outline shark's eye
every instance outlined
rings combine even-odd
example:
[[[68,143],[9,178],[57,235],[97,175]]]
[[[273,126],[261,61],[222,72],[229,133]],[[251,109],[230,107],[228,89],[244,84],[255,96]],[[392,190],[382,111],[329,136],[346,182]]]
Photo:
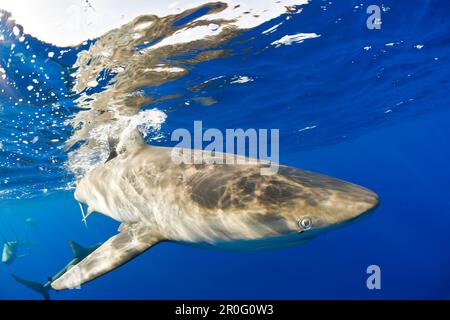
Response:
[[[309,218],[303,218],[303,219],[299,221],[299,225],[303,230],[307,230],[311,229],[312,225],[312,220]]]

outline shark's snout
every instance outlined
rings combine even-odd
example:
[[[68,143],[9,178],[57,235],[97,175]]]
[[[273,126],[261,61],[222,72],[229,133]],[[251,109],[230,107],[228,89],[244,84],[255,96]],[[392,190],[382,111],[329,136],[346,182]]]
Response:
[[[365,198],[365,199],[361,201],[360,205],[359,203],[360,210],[351,221],[364,217],[371,213],[378,207],[379,203],[380,202],[379,197],[375,192],[365,189],[364,188]]]
[[[345,224],[357,221],[365,217],[377,207],[379,203],[379,198],[377,194],[365,188],[351,184],[349,184],[348,189],[342,192],[337,193],[335,201],[332,201],[333,211],[336,218],[335,224]]]

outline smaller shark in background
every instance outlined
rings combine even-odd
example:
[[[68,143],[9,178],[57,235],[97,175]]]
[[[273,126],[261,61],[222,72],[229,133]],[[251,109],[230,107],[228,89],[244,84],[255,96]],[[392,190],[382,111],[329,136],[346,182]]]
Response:
[[[47,283],[43,284],[37,282],[29,281],[12,274],[11,275],[14,279],[16,281],[26,286],[32,290],[42,295],[45,300],[50,300],[50,290],[53,290],[51,283],[59,278],[67,272],[71,268],[77,264],[101,246],[101,243],[93,245],[87,248],[85,248],[73,241],[69,241],[69,245],[73,254],[73,258],[68,264],[52,277],[49,277]]]
[[[21,248],[32,247],[33,245],[31,242],[19,241],[17,235],[11,226],[11,231],[14,236],[14,240],[8,240],[2,233],[3,245],[1,252],[1,262],[6,265],[10,265],[14,262],[19,258],[27,255],[25,254],[19,255],[19,251]]]
[[[18,258],[17,251],[20,244],[18,241],[5,241],[3,247],[1,260],[3,264],[10,265]]]
[[[29,241],[24,242],[16,240],[8,241],[4,240],[4,243],[1,256],[1,262],[6,265],[10,265],[18,259],[24,257],[28,255],[28,253],[20,254],[18,253],[22,249],[28,249],[36,246],[37,245]]]
[[[28,218],[26,218],[24,222],[25,222],[26,225],[34,228],[37,228],[38,226],[37,222],[32,218],[30,217]]]

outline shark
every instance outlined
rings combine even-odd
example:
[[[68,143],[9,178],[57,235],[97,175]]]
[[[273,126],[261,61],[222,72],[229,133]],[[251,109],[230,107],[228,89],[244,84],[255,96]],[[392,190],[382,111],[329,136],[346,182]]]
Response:
[[[11,226],[11,231],[14,236],[14,240],[7,240],[3,234],[1,235],[4,243],[2,248],[1,255],[1,262],[6,265],[10,265],[18,259],[23,257],[28,254],[20,254],[19,252],[21,249],[34,247],[36,245],[30,241],[19,241],[16,233]]]
[[[2,255],[2,263],[8,265],[10,265],[19,257],[17,253],[20,243],[17,241],[5,241],[3,246]]]
[[[121,223],[117,233],[85,258],[50,284],[53,289],[62,290],[81,286],[123,265],[159,243],[166,241],[195,246],[203,246],[228,250],[259,250],[299,245],[307,242],[321,234],[356,221],[366,216],[376,208],[379,202],[378,194],[363,187],[342,180],[280,164],[276,174],[262,175],[260,170],[268,165],[265,161],[235,155],[231,156],[247,162],[238,164],[220,163],[220,159],[231,154],[190,149],[192,157],[202,155],[203,163],[173,161],[178,148],[148,146],[137,129],[117,143],[110,146],[110,155],[105,163],[96,167],[78,181],[74,196],[81,206],[84,220],[94,212],[105,215]]]
[[[75,266],[86,257],[96,250],[102,244],[96,244],[85,248],[73,241],[69,241],[69,246],[72,252],[73,258],[69,263],[53,276],[48,278],[48,281],[44,284],[24,279],[14,274],[11,275],[15,281],[24,285],[34,291],[42,295],[45,300],[50,300],[50,291],[54,289],[51,287],[51,283],[60,277],[73,267]]]
[[[37,228],[38,226],[38,224],[33,218],[29,217],[30,218],[26,218],[24,221],[26,225],[33,228]]]
[[[32,242],[28,241],[24,242],[16,240],[13,240],[9,241],[4,241],[3,249],[2,251],[1,258],[1,262],[6,265],[10,265],[16,261],[17,259],[22,258],[28,255],[28,253],[19,253],[25,249],[28,249],[36,246],[36,244]]]

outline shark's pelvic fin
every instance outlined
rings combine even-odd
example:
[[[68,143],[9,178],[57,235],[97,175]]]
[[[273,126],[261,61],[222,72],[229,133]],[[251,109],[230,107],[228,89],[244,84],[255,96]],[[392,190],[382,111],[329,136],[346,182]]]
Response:
[[[100,276],[113,270],[124,264],[164,239],[159,234],[159,233],[147,226],[133,225],[125,226],[121,226],[120,233],[112,237],[78,264],[71,268],[63,275],[51,284],[52,288],[56,290],[70,289],[78,287],[85,283],[93,280]]]

